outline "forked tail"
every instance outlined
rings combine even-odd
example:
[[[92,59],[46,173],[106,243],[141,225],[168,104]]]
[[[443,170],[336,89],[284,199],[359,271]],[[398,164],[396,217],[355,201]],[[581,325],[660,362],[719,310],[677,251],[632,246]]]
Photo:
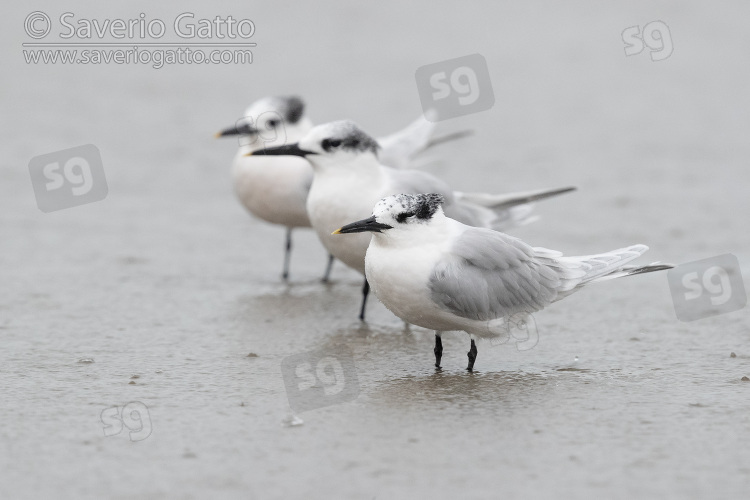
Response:
[[[578,280],[577,287],[592,283],[628,276],[670,269],[675,266],[656,262],[644,266],[632,265],[626,265],[643,254],[649,249],[646,245],[638,244],[604,253],[586,256],[560,257],[558,261],[571,264],[583,273]]]

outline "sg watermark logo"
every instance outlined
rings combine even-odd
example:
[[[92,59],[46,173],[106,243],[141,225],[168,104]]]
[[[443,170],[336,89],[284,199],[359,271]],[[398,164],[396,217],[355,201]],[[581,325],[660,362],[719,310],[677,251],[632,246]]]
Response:
[[[494,105],[494,96],[487,64],[485,58],[478,53],[423,66],[417,69],[415,76],[422,107],[427,119],[434,121],[466,115],[488,110]],[[436,118],[432,119],[427,111],[433,108],[436,112]]]
[[[507,318],[501,327],[498,335],[490,339],[490,345],[495,346],[506,344],[512,338],[515,342],[516,347],[518,351],[526,351],[532,349],[538,344],[539,338],[538,330],[534,319],[532,315],[524,313],[516,313]]]
[[[740,310],[747,305],[747,297],[738,259],[732,253],[718,256],[688,263],[669,270],[667,275],[677,318],[682,321],[687,322]]]
[[[670,31],[668,26],[663,21],[652,21],[644,26],[641,33],[640,26],[634,26],[626,28],[622,33],[622,39],[625,44],[625,52],[626,56],[630,56],[639,54],[643,51],[645,47],[648,47],[652,61],[660,61],[669,57],[673,51],[673,45]]]
[[[131,441],[140,441],[145,439],[151,435],[152,431],[152,425],[148,409],[145,404],[138,402],[131,402],[120,408],[116,406],[103,410],[101,414],[101,421],[103,425],[104,435],[108,437],[120,434],[125,427],[129,432],[129,437]]]
[[[100,153],[96,146],[90,144],[38,156],[31,159],[28,165],[32,184],[39,209],[46,213],[102,200],[107,196],[108,190]]]
[[[236,125],[240,146],[246,146],[253,150],[263,149],[267,147],[284,145],[287,140],[286,130],[282,116],[277,111],[266,111],[257,116],[257,120],[252,116],[246,116],[238,121]]]
[[[357,374],[352,355],[348,348],[342,346],[337,348],[335,354],[327,350],[312,351],[287,357],[282,360],[281,369],[286,389],[290,407],[295,413],[324,407],[354,400],[358,397],[360,390]]]

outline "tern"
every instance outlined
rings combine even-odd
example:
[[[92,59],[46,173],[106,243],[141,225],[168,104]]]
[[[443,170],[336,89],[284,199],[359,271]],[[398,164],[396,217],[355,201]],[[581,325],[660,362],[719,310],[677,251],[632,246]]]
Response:
[[[471,336],[467,370],[472,371],[477,355],[476,338],[494,338],[507,335],[510,322],[541,310],[587,285],[611,279],[669,269],[673,265],[656,263],[640,266],[627,264],[649,250],[647,246],[639,244],[600,254],[584,256],[563,256],[561,252],[530,246],[519,239],[491,229],[472,227],[446,216],[444,209],[447,200],[440,194],[401,194],[383,198],[375,205],[371,217],[345,225],[333,234],[367,233],[372,235],[365,261],[365,274],[375,294],[388,309],[405,321],[435,331],[435,365],[439,370],[442,354],[441,331],[465,331]]]
[[[312,226],[306,210],[306,201],[313,177],[313,173],[309,163],[302,158],[291,156],[281,158],[251,157],[246,156],[256,151],[298,141],[313,128],[313,124],[305,113],[305,103],[298,96],[277,96],[260,99],[248,107],[243,116],[236,124],[217,133],[216,137],[239,136],[240,145],[232,165],[232,179],[235,193],[242,204],[250,213],[263,220],[287,228],[282,278],[288,280],[292,245],[292,231],[296,228],[306,228]],[[409,167],[419,153],[438,144],[468,136],[471,131],[461,131],[433,138],[435,124],[421,116],[406,128],[378,140],[386,164],[398,168]],[[334,256],[330,254],[323,279],[327,281],[333,265]]]
[[[327,251],[348,266],[365,275],[365,256],[370,240],[370,234],[362,234],[355,237],[341,238],[332,236],[332,231],[351,221],[367,217],[378,200],[391,194],[437,192],[444,196],[446,214],[471,226],[505,229],[531,221],[531,202],[574,190],[573,187],[496,195],[454,192],[446,183],[426,172],[414,170],[399,170],[385,166],[379,160],[380,144],[352,121],[344,120],[316,126],[297,143],[260,149],[250,155],[293,156],[304,157],[313,165],[314,176],[307,202],[307,212],[313,227]],[[359,318],[364,320],[369,284],[365,277]]]

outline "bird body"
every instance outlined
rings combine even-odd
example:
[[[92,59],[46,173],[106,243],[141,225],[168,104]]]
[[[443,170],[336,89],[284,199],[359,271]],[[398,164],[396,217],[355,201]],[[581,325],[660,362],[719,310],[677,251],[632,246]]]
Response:
[[[366,253],[365,274],[373,291],[385,306],[404,321],[437,331],[436,363],[438,367],[443,344],[438,345],[440,332],[458,330],[469,333],[472,340],[469,369],[473,368],[476,351],[473,338],[492,338],[507,335],[509,319],[537,312],[589,284],[610,279],[668,269],[673,266],[655,263],[643,267],[628,264],[649,249],[644,245],[635,245],[595,255],[567,257],[556,251],[528,245],[519,239],[491,229],[472,227],[445,216],[442,206],[444,199],[440,194],[418,195],[402,194],[385,198],[376,204],[371,217],[343,226],[334,234],[371,233],[372,239]]]
[[[304,115],[304,103],[299,97],[269,97],[258,100],[246,109],[243,117],[235,125],[218,132],[217,137],[237,136],[241,143],[232,163],[231,177],[234,190],[239,201],[251,214],[267,222],[287,227],[286,250],[283,277],[287,279],[291,246],[291,229],[310,227],[311,223],[307,211],[307,200],[313,178],[313,172],[309,162],[297,156],[266,156],[252,153],[297,142],[313,128],[313,123]],[[408,166],[415,156],[430,147],[435,124],[421,116],[405,128],[381,139],[384,153],[390,164],[400,168]],[[324,282],[330,272],[332,260],[329,260]],[[454,134],[449,140],[462,134]],[[361,251],[364,256],[365,244]]]
[[[449,218],[441,213],[427,230],[412,230],[408,242],[395,236],[374,235],[366,255],[366,275],[374,292],[389,310],[407,322],[438,331],[463,330],[478,337],[491,338],[505,334],[505,320],[513,315],[534,313],[591,283],[634,274],[633,270],[642,268],[628,268],[627,263],[641,255],[649,248],[644,245],[636,245],[597,255],[566,257],[559,252],[539,247],[532,247],[514,237],[488,229],[471,227]]]
[[[364,234],[345,239],[332,236],[332,231],[349,221],[367,217],[377,199],[396,193],[413,193],[433,192],[442,194],[447,215],[468,224],[481,227],[510,227],[524,223],[529,219],[530,202],[570,191],[575,188],[544,190],[514,195],[469,194],[453,192],[446,183],[428,173],[414,170],[398,170],[382,165],[379,160],[380,144],[351,121],[345,120],[316,126],[297,143],[256,151],[253,155],[285,156],[290,155],[302,156],[310,161],[314,173],[313,180],[307,200],[307,212],[313,227],[322,243],[330,254],[364,275],[365,271],[365,257],[370,237]],[[370,288],[365,279],[360,317],[364,319],[365,304]]]
[[[568,188],[507,195],[471,194],[453,192],[445,182],[426,172],[414,170],[398,170],[381,164],[379,160],[379,144],[351,121],[340,121],[314,127],[298,144],[264,149],[256,154],[273,155],[297,155],[306,157],[313,166],[314,175],[307,201],[307,211],[312,225],[323,244],[330,253],[350,267],[364,274],[364,259],[369,240],[366,234],[345,239],[332,237],[332,231],[350,221],[366,217],[379,199],[395,193],[413,193],[434,192],[443,195],[446,214],[470,225],[482,227],[511,227],[524,223],[530,212],[528,202],[573,190]]]
[[[235,193],[239,201],[250,213],[267,222],[293,228],[310,226],[305,207],[306,196],[312,181],[312,172],[308,162],[296,157],[249,156],[254,152],[267,147],[280,146],[290,141],[295,142],[308,133],[314,124],[304,115],[304,103],[297,97],[269,97],[257,101],[247,108],[244,115],[235,126],[220,132],[221,136],[239,136],[239,147],[232,163],[231,176]]]
[[[349,222],[362,218],[362,208],[368,204],[372,206],[385,195],[386,181],[383,171],[377,166],[358,163],[347,169],[323,166],[317,168],[307,200],[307,211],[316,234],[327,251],[348,266],[364,274],[364,256],[370,241],[370,234],[359,234],[344,241],[331,235],[334,230]]]
[[[284,226],[289,228],[310,227],[310,222],[306,208],[306,199],[312,180],[313,174],[308,162],[301,158],[293,157],[276,157],[248,156],[241,149],[234,158],[231,174],[233,187],[237,198],[250,213],[267,222]]]

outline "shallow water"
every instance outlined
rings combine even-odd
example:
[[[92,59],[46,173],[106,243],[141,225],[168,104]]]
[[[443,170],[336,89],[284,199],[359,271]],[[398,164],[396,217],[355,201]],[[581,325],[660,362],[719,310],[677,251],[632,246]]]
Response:
[[[115,7],[77,1],[63,7],[81,17],[174,17],[180,12],[253,18],[257,26],[255,61],[252,66],[37,66],[24,64],[20,55],[26,7],[13,6],[3,18],[3,137],[0,176],[0,464],[1,498],[643,498],[744,498],[750,484],[750,381],[750,317],[747,309],[684,324],[676,318],[665,272],[593,286],[534,316],[540,340],[532,350],[480,342],[476,373],[465,373],[468,338],[456,332],[444,335],[443,372],[433,370],[433,332],[406,326],[373,300],[366,325],[356,320],[361,278],[339,264],[329,285],[319,283],[326,259],[310,231],[296,234],[290,284],[280,282],[282,231],[250,218],[232,196],[228,168],[236,143],[213,140],[212,133],[235,122],[246,104],[263,95],[296,92],[305,97],[316,122],[351,117],[378,136],[407,124],[421,112],[413,74],[419,66],[479,51],[488,60],[496,102],[490,111],[446,121],[440,130],[476,129],[475,137],[434,152],[443,160],[429,169],[463,190],[499,191],[577,185],[579,192],[537,206],[541,221],[513,232],[531,243],[582,255],[642,242],[651,246],[647,261],[686,262],[732,252],[739,258],[745,276],[750,276],[748,172],[748,6],[739,2],[722,7],[641,3],[630,6],[456,6],[437,9],[430,4],[360,6],[233,3],[210,9],[187,3],[156,7],[146,3]],[[33,156],[87,143],[100,148],[110,191],[104,201],[45,214],[38,211],[26,166]],[[282,374],[282,359],[313,351],[354,360],[357,394],[355,399],[293,414]],[[646,53],[625,58],[620,32],[658,18],[669,24],[675,47],[671,58],[653,63]],[[138,413],[119,432],[101,413],[133,402]],[[65,10],[48,3],[53,18]]]

